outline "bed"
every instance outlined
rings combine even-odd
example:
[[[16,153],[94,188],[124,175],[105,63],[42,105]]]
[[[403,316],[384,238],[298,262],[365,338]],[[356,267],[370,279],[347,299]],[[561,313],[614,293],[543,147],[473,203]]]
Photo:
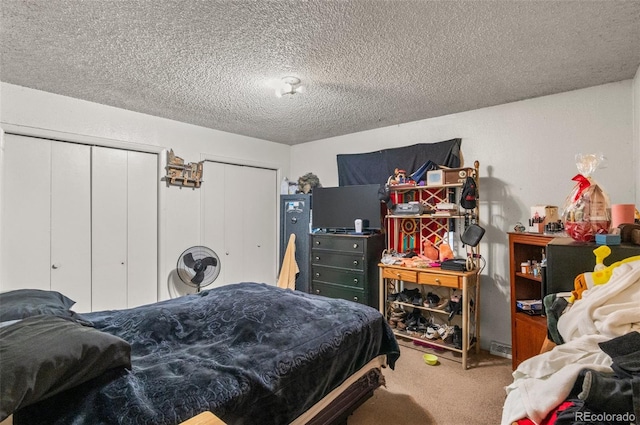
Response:
[[[550,343],[550,349],[522,362],[513,373],[514,380],[506,389],[507,395],[503,408],[502,425],[517,424],[620,423],[636,423],[640,416],[640,259],[617,264],[606,282],[589,288],[566,309],[558,315],[555,332],[561,340],[555,345]]]
[[[229,424],[346,423],[346,416],[384,382],[379,368],[386,366],[393,368],[399,356],[399,348],[391,330],[377,309],[344,300],[327,298],[258,283],[237,283],[133,309],[74,314],[67,302],[56,308],[32,311],[16,323],[2,318],[4,325],[0,330],[2,365],[2,417],[13,413],[13,424],[178,424],[207,410]],[[44,390],[31,383],[16,385],[25,374],[26,367],[28,373],[43,381]],[[64,352],[75,345],[75,334],[79,334],[81,354]],[[6,405],[8,395],[20,399],[17,406]],[[0,298],[3,315],[11,304]],[[54,368],[50,355],[58,356]],[[49,354],[50,348],[63,353]]]

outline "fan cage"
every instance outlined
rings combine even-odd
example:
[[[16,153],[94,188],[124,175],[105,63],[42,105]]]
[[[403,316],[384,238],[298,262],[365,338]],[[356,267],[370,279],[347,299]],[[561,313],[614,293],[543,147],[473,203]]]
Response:
[[[211,249],[204,246],[193,246],[184,251],[179,257],[177,264],[177,273],[183,283],[189,286],[197,288],[198,290],[211,284],[215,281],[219,274],[221,266],[219,256]],[[189,254],[195,263],[212,257],[215,261],[215,265],[206,265],[202,271],[203,276],[200,282],[193,282],[193,280],[199,272],[185,263],[185,256],[190,262]]]

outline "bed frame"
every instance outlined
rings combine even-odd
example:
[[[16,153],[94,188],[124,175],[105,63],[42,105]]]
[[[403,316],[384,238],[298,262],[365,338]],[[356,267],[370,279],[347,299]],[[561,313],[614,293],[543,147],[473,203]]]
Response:
[[[374,391],[380,386],[385,384],[381,369],[386,366],[386,356],[378,356],[346,380],[339,386],[291,423],[290,425],[346,425],[348,417],[361,405],[372,396]],[[180,424],[181,425],[226,425],[226,423],[210,412],[204,412]]]

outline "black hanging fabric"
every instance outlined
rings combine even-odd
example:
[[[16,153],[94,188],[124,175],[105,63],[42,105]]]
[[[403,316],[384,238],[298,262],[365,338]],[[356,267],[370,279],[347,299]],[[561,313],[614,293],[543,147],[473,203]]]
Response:
[[[457,138],[435,143],[422,143],[404,147],[386,149],[374,152],[355,154],[341,154],[337,155],[339,186],[374,184],[385,184],[396,168],[405,170],[408,176],[421,167],[425,162],[430,160],[436,164],[452,168],[460,168],[461,160],[461,154],[460,150],[461,138]]]

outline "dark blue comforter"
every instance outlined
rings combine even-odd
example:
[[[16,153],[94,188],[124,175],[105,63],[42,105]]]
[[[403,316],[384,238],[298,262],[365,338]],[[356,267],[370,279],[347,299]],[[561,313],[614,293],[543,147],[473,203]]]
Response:
[[[82,385],[19,411],[14,416],[14,424],[176,424],[206,410],[212,411],[229,424],[288,424],[374,357],[385,353],[392,368],[399,354],[398,345],[386,322],[377,310],[345,300],[331,299],[254,283],[238,283],[134,309],[91,313],[84,316],[92,321],[97,329],[119,336],[132,345],[132,370],[114,370]]]

